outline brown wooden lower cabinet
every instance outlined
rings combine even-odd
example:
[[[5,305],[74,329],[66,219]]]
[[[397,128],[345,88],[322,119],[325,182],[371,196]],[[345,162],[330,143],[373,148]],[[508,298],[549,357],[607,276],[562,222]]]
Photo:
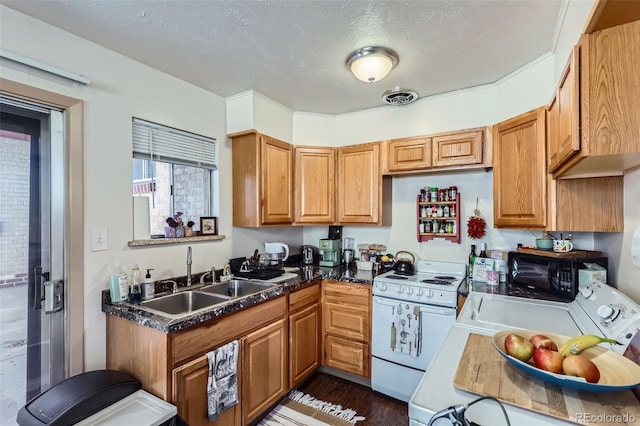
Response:
[[[287,370],[287,355],[286,323],[284,318],[248,335],[242,339],[242,381],[243,385],[241,393],[243,424],[248,424],[254,420],[271,406],[278,402],[281,397],[288,391]]]
[[[289,387],[293,388],[314,371],[316,370],[320,363],[319,356],[319,348],[320,312],[319,310],[320,304],[317,302],[304,309],[289,316],[289,327],[290,341],[289,352],[290,378]]]
[[[323,286],[323,365],[367,378],[370,378],[370,348],[371,326],[371,286],[325,280]]]
[[[241,405],[237,404],[227,410],[214,422],[209,422],[207,412],[207,394],[202,391],[207,389],[208,373],[208,359],[206,354],[198,358],[173,370],[172,377],[173,389],[172,396],[173,404],[177,406],[178,412],[183,420],[191,426],[234,426],[241,425]],[[239,381],[238,395],[241,395]]]

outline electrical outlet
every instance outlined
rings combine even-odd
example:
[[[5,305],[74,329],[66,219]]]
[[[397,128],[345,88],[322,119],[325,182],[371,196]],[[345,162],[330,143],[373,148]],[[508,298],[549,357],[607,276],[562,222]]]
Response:
[[[108,229],[93,229],[92,232],[91,250],[94,252],[99,251],[104,251],[108,250]]]

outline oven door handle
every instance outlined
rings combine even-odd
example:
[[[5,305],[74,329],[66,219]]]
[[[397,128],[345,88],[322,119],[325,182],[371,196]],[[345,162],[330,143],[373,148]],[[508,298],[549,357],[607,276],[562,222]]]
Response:
[[[456,310],[452,308],[440,308],[422,305],[423,304],[417,304],[411,303],[419,306],[420,312],[443,315],[455,315]],[[373,299],[375,303],[380,305],[392,307],[396,307],[400,304],[410,304],[406,301],[398,301],[394,303],[390,303],[386,301],[384,301],[380,298],[374,297]]]

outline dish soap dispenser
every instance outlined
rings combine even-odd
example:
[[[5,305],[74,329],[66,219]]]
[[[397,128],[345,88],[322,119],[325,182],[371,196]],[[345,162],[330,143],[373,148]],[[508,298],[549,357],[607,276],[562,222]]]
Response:
[[[148,268],[143,282],[142,291],[142,299],[145,300],[153,299],[155,295],[155,282],[152,280],[150,272],[152,269]]]
[[[138,304],[142,301],[141,289],[142,275],[140,270],[137,264],[132,267],[131,273],[131,280],[130,295],[129,299],[130,303],[134,304]]]

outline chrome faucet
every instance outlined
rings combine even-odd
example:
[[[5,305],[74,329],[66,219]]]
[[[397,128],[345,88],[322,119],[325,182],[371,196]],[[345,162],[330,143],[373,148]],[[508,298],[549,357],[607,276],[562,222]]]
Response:
[[[190,287],[192,283],[191,264],[192,266],[192,250],[191,246],[188,246],[187,255],[187,262],[186,260],[187,268],[187,279],[186,277],[187,282],[186,283],[187,287]]]
[[[215,283],[215,267],[212,266],[210,270],[204,273],[200,276],[200,284],[201,284],[205,283],[205,279],[209,274],[211,277],[211,282],[214,283]]]
[[[159,284],[167,283],[171,283],[172,285],[172,293],[177,293],[178,291],[178,284],[176,281],[172,280],[162,280],[164,281],[160,281]]]

